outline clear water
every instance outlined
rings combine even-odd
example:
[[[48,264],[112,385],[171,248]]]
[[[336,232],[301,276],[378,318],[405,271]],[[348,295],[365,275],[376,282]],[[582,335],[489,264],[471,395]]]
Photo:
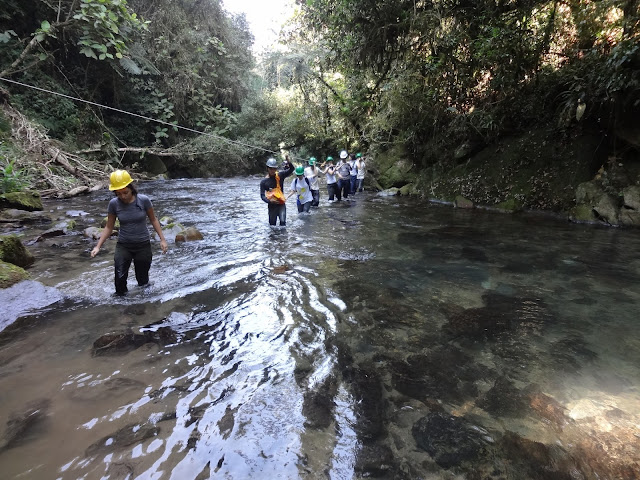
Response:
[[[156,244],[150,289],[135,288],[132,271],[128,298],[112,297],[112,239],[94,260],[88,254],[94,242],[75,234],[31,245],[37,261],[30,274],[42,285],[22,283],[20,295],[0,292],[5,325],[17,319],[0,334],[0,429],[5,428],[0,454],[1,478],[53,479],[356,478],[640,478],[640,338],[637,309],[640,304],[640,238],[637,231],[572,224],[531,213],[515,216],[422,204],[410,199],[358,195],[355,201],[327,205],[325,193],[320,208],[300,217],[290,200],[286,229],[269,227],[265,207],[258,197],[259,178],[243,179],[179,180],[141,185],[140,191],[151,196],[158,217],[167,215],[204,233],[204,241],[173,244],[164,256]],[[460,419],[469,435],[481,435],[472,454],[448,463],[418,442],[414,425],[437,412]],[[108,191],[88,197],[47,203],[48,210],[75,218],[80,228],[93,225],[105,215]],[[103,355],[91,354],[95,340],[114,331],[148,338],[135,348]],[[446,449],[463,449],[447,432],[430,441]],[[25,242],[37,232],[25,230]]]

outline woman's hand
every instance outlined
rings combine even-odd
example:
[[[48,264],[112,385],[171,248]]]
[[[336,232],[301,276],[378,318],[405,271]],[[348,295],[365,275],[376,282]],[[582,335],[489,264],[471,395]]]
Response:
[[[160,244],[162,251],[163,254],[166,254],[168,250],[168,245],[166,241],[167,240],[163,240],[165,239],[161,240]]]
[[[99,246],[95,246],[92,250],[90,256],[91,254],[91,258],[93,258],[97,255],[100,250],[100,248]]]

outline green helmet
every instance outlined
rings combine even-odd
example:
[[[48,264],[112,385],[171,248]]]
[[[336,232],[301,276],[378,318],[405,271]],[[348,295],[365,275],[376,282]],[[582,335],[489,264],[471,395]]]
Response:
[[[333,157],[332,156],[328,156],[326,160],[327,162],[331,162],[333,161]]]
[[[316,161],[316,158],[314,157],[310,157],[308,161],[308,164],[312,166],[315,165]]]
[[[302,166],[297,166],[295,169],[295,174],[298,175],[303,175],[304,173],[304,167]]]
[[[357,153],[356,156],[356,158],[358,158],[362,157],[362,154],[361,153]]]

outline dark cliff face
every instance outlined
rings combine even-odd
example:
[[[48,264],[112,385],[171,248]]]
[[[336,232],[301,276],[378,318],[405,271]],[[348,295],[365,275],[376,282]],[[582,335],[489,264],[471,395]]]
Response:
[[[396,187],[408,192],[412,191],[426,199],[453,202],[459,195],[479,206],[495,207],[511,211],[519,208],[556,212],[570,212],[576,205],[576,189],[584,182],[595,181],[605,193],[620,197],[624,189],[640,182],[640,152],[631,144],[619,139],[615,141],[592,125],[581,124],[567,130],[540,127],[516,136],[505,137],[471,155],[461,163],[456,160],[455,152],[442,152],[442,160],[431,167],[420,166],[420,159],[411,159],[403,149],[396,148],[375,156],[376,177],[382,189]],[[625,131],[634,131],[631,125]]]

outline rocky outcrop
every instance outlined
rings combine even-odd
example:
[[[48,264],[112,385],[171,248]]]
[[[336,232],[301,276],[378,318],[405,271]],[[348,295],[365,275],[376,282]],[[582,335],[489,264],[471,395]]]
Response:
[[[12,264],[0,261],[0,288],[7,288],[13,285],[18,283],[23,280],[29,278],[28,273],[23,269]]]
[[[576,190],[576,206],[570,213],[570,219],[577,222],[601,222],[611,225],[640,226],[640,187],[635,185],[624,188],[621,195],[617,197],[606,192],[599,180],[593,180],[579,185]]]
[[[182,231],[175,236],[175,242],[177,243],[182,242],[203,240],[203,236],[201,232],[194,227],[188,227]]]

